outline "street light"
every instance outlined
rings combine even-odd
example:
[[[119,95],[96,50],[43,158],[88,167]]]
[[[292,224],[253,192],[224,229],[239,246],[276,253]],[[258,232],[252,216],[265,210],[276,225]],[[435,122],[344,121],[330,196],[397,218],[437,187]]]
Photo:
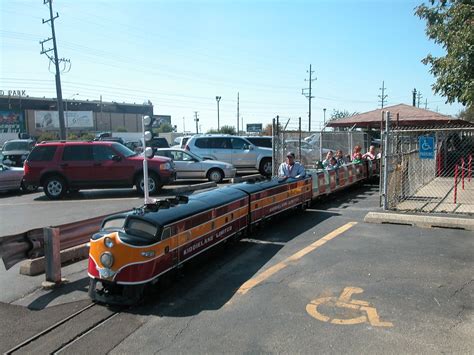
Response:
[[[218,123],[218,131],[220,131],[220,124],[219,109],[219,103],[221,99],[221,96],[216,96],[217,105],[217,109]]]
[[[65,131],[66,139],[67,141],[68,129],[68,121],[69,123],[68,114],[68,100],[70,100],[76,96],[80,95],[78,94],[80,93],[76,93],[74,94],[65,100],[65,108],[66,114],[65,112],[66,120]]]

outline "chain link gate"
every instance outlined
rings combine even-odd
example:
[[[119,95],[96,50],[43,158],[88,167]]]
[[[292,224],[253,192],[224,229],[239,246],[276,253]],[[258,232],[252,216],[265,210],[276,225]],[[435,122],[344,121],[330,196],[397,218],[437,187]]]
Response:
[[[429,213],[457,213],[474,214],[474,183],[472,175],[472,162],[474,155],[474,128],[446,128],[442,129],[405,129],[389,130],[388,135],[384,133],[384,139],[388,140],[388,151],[386,157],[386,177],[381,173],[381,190],[386,192],[385,208],[390,210],[407,211]]]
[[[354,146],[360,145],[362,153],[366,153],[371,143],[370,137],[367,133],[358,131],[336,131],[332,132],[326,131],[312,131],[310,132],[301,130],[301,118],[289,118],[283,119],[278,117],[273,120],[273,176],[278,175],[278,168],[281,163],[285,161],[287,152],[294,152],[297,160],[301,162],[305,168],[322,168],[321,163],[326,157],[326,155],[330,150],[335,154],[337,150],[341,150],[345,158],[350,162]]]

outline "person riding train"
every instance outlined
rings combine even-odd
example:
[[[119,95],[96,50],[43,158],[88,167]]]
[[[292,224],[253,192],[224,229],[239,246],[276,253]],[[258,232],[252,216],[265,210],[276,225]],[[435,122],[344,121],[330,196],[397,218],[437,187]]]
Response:
[[[278,175],[280,179],[295,178],[300,178],[305,177],[306,174],[303,165],[299,162],[295,161],[295,154],[292,152],[288,152],[286,158],[287,156],[286,162],[281,163],[278,171]]]

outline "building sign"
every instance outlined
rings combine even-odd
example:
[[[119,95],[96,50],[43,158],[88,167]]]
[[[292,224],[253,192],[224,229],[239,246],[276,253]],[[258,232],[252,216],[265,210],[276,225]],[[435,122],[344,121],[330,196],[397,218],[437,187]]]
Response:
[[[26,129],[23,114],[12,111],[0,111],[0,133],[16,133],[25,132]]]
[[[68,111],[64,112],[65,120],[65,124],[66,128],[94,128],[93,117],[93,111]],[[34,111],[35,117],[35,126],[37,129],[48,130],[56,130],[60,128],[59,121],[59,116],[58,111]]]
[[[257,133],[262,131],[262,125],[261,123],[258,123],[254,124],[247,124],[247,132],[257,132]]]
[[[434,159],[435,155],[434,153],[435,147],[435,139],[434,137],[426,136],[420,136],[419,139],[419,158],[422,159]]]
[[[0,96],[26,96],[26,90],[0,90]]]
[[[166,123],[170,125],[171,125],[171,116],[169,115],[153,115],[153,117],[155,120],[153,124],[153,127],[159,127],[161,124]]]

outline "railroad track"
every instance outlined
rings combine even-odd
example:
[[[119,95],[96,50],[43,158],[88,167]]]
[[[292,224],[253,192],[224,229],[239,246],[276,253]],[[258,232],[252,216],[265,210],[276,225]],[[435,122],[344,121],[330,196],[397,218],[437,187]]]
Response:
[[[95,330],[111,320],[122,312],[117,311],[92,303],[74,313],[55,323],[46,329],[34,335],[7,351],[3,354],[30,353],[40,353],[59,354]]]

